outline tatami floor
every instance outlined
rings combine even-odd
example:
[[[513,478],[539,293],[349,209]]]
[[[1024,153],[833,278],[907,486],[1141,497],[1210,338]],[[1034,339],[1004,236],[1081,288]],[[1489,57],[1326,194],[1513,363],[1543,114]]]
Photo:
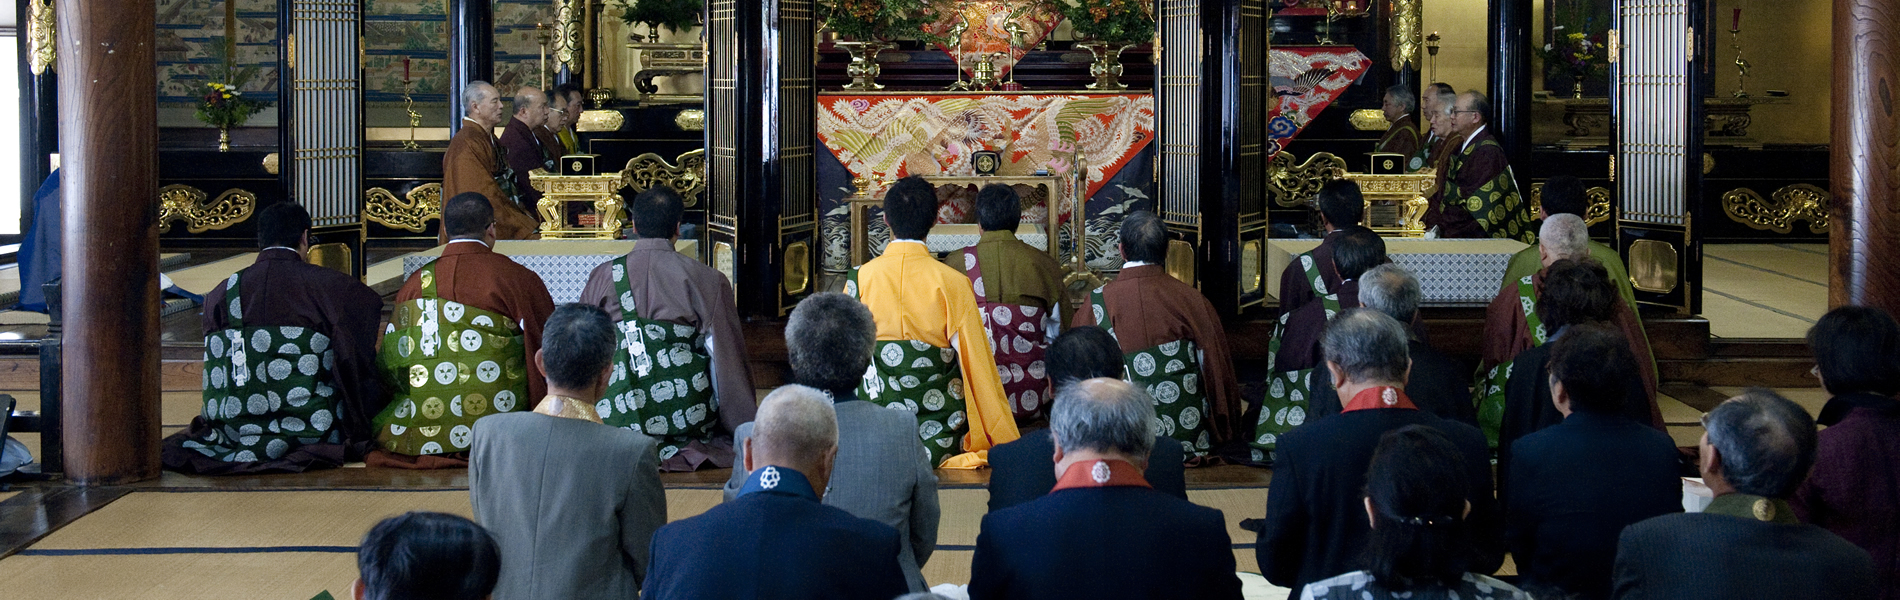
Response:
[[[1704,290],[1702,315],[1709,320],[1712,335],[1719,338],[1803,338],[1806,332],[1827,310],[1828,280],[1828,247],[1824,244],[1708,244],[1703,247]]]

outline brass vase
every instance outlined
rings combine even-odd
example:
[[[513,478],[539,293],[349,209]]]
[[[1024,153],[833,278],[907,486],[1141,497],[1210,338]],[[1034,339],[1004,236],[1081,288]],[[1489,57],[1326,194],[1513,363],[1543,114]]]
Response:
[[[891,46],[887,43],[872,41],[841,41],[834,44],[849,53],[852,61],[847,65],[845,73],[852,78],[852,82],[844,86],[845,90],[866,91],[880,90],[885,87],[874,80],[882,72],[877,60],[878,53]]]
[[[1127,85],[1118,81],[1119,76],[1123,73],[1123,66],[1119,61],[1120,54],[1130,45],[1096,41],[1077,44],[1077,46],[1089,50],[1094,58],[1089,71],[1090,75],[1096,78],[1095,82],[1087,85],[1086,89],[1101,91],[1118,91],[1127,89]]]
[[[230,138],[228,128],[224,127],[219,127],[219,152],[228,152],[230,149]]]
[[[1584,84],[1585,76],[1581,75],[1575,75],[1572,91],[1572,99],[1582,99],[1584,96]]]

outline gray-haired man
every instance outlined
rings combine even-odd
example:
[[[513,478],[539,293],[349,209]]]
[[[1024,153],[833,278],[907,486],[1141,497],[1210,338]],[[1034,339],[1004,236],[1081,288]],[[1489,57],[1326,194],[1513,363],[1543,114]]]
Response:
[[[1875,575],[1871,557],[1863,550],[1821,527],[1799,523],[1787,500],[1807,477],[1814,460],[1817,435],[1814,421],[1803,408],[1769,390],[1752,389],[1717,406],[1704,417],[1706,431],[1699,444],[1701,473],[1716,499],[1701,513],[1669,514],[1630,525],[1621,534],[1615,562],[1614,597],[1621,598],[1718,599],[1793,599],[1874,598]]]
[[[1470,394],[1470,371],[1449,357],[1435,350],[1407,325],[1407,340],[1411,369],[1403,390],[1419,408],[1440,417],[1475,425],[1476,417]],[[1418,280],[1401,266],[1388,262],[1366,271],[1358,279],[1358,298],[1361,305],[1392,317],[1402,324],[1413,323],[1422,299],[1422,289]],[[1328,385],[1315,385],[1308,414],[1308,420],[1339,414],[1342,408],[1338,393]]]
[[[1039,499],[985,515],[972,562],[969,590],[971,598],[1166,598],[1237,599],[1242,595],[1223,514],[1153,489],[1141,474],[1155,440],[1153,400],[1140,388],[1119,379],[1096,378],[1062,388],[1051,410],[1051,430],[1055,442],[1054,467],[1060,474],[1054,491]]]
[[[799,302],[786,324],[786,343],[795,382],[826,392],[834,404],[839,429],[837,458],[823,504],[841,508],[855,516],[881,522],[897,530],[906,543],[901,545],[899,559],[911,592],[928,589],[919,569],[935,550],[940,514],[936,477],[917,433],[915,417],[907,411],[888,410],[861,399],[855,393],[872,358],[877,328],[868,307],[841,293],[820,293]],[[726,501],[738,497],[749,476],[745,463],[745,441],[753,435],[755,424],[747,423],[735,430],[736,457],[731,477],[723,489]]]

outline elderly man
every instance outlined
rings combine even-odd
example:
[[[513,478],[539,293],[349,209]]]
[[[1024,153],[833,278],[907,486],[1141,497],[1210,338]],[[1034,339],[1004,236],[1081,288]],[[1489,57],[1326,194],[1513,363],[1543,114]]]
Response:
[[[1434,349],[1421,339],[1413,325],[1408,325],[1408,350],[1411,361],[1411,370],[1405,384],[1405,392],[1421,409],[1443,418],[1476,425],[1476,417],[1471,401],[1469,367]],[[1389,263],[1375,266],[1358,278],[1358,299],[1361,306],[1381,312],[1403,323],[1413,323],[1422,299],[1422,289],[1418,280],[1398,265]],[[1339,414],[1342,408],[1337,392],[1327,385],[1317,385],[1312,391],[1308,420]]]
[[[1055,338],[1061,323],[1060,312],[1066,299],[1063,269],[1052,256],[1017,239],[1014,233],[1021,222],[1021,201],[1014,188],[1003,184],[983,185],[976,200],[976,213],[982,233],[977,243],[947,255],[944,263],[969,275],[995,356],[1005,395],[1019,427],[1042,420],[1051,393],[1044,355],[1049,341]]]
[[[568,110],[569,104],[566,95],[555,89],[545,91],[548,102],[548,114],[541,126],[534,128],[534,132],[546,156],[557,161],[561,157],[571,153],[559,136],[557,132],[563,131],[571,124],[578,113]],[[550,170],[558,172],[558,164],[556,169]]]
[[[1022,438],[996,447],[990,452],[989,508],[992,512],[1034,500],[1048,494],[1057,484],[1056,474],[1048,468],[1055,448],[1051,432],[1046,428],[1024,430]],[[1121,379],[1125,373],[1122,352],[1115,338],[1100,327],[1084,326],[1067,329],[1051,344],[1047,356],[1049,377],[1057,394],[1070,385],[1084,380],[1102,377]],[[1157,490],[1186,500],[1182,447],[1165,436],[1157,435],[1142,476]]]
[[[462,100],[466,106],[464,122],[452,139],[444,155],[443,198],[453,198],[465,192],[477,192],[489,201],[496,215],[497,239],[536,239],[538,224],[530,208],[524,208],[519,197],[521,190],[516,187],[516,175],[511,171],[502,146],[497,144],[493,129],[501,123],[502,105],[497,90],[487,82],[475,81],[465,87]],[[438,235],[438,243],[447,243],[448,231],[444,227]]]
[[[709,464],[721,468],[733,466],[731,433],[754,416],[756,401],[731,283],[718,271],[674,249],[684,208],[682,199],[666,186],[657,186],[636,196],[628,206],[639,239],[627,255],[602,263],[591,272],[579,302],[603,308],[619,323],[621,343],[605,395],[598,398],[598,411],[606,424],[642,432],[660,439],[662,466],[666,471],[692,471]]]
[[[1182,446],[1187,463],[1198,466],[1214,458],[1213,450],[1231,439],[1243,409],[1224,329],[1211,303],[1193,286],[1172,278],[1163,267],[1169,242],[1166,227],[1158,215],[1146,210],[1130,212],[1123,220],[1120,231],[1121,252],[1126,262],[1114,281],[1091,292],[1089,305],[1080,308],[1071,319],[1073,325],[1099,325],[1115,336],[1123,352],[1129,380],[1143,387],[1157,402],[1155,408],[1161,423],[1158,430]]]
[[[255,219],[260,248],[254,264],[236,273],[206,294],[202,322],[205,333],[203,412],[186,430],[167,437],[162,448],[162,462],[167,469],[204,475],[292,472],[341,466],[348,456],[360,456],[371,440],[371,417],[382,410],[386,402],[375,362],[376,334],[383,305],[380,296],[351,275],[307,263],[311,220],[304,208],[294,202],[279,202],[260,210]]]
[[[1423,147],[1423,141],[1418,123],[1413,116],[1417,109],[1417,100],[1407,84],[1400,84],[1389,87],[1385,92],[1382,109],[1385,118],[1390,124],[1388,130],[1375,147],[1375,152],[1399,154],[1409,159],[1417,155]]]
[[[1385,246],[1382,238],[1367,228],[1355,226],[1339,234],[1332,253],[1341,281],[1331,294],[1320,296],[1318,301],[1281,314],[1269,344],[1267,388],[1250,443],[1252,459],[1260,463],[1269,462],[1279,437],[1306,421],[1314,389],[1324,387],[1322,336],[1330,319],[1341,310],[1359,307],[1358,278],[1366,271],[1386,261]]]
[[[523,87],[517,91],[512,104],[512,115],[499,141],[506,151],[506,161],[513,173],[516,188],[524,206],[534,215],[538,215],[537,208],[542,193],[532,187],[530,180],[530,172],[538,169],[550,172],[558,172],[558,153],[551,153],[538,133],[548,118],[549,110],[546,96],[537,88]]]
[[[1341,398],[1347,399],[1342,413],[1292,430],[1280,438],[1273,485],[1269,488],[1266,515],[1256,548],[1259,571],[1273,584],[1294,589],[1361,567],[1357,561],[1368,540],[1370,527],[1364,503],[1365,475],[1381,435],[1414,423],[1434,427],[1457,445],[1464,458],[1468,484],[1470,534],[1477,553],[1464,570],[1481,574],[1491,574],[1502,562],[1499,519],[1492,493],[1491,465],[1482,433],[1470,425],[1443,419],[1418,409],[1403,389],[1409,367],[1406,328],[1395,319],[1371,309],[1354,309],[1339,314],[1326,329],[1323,343],[1326,372]]]
[[[804,299],[795,307],[785,327],[786,347],[796,383],[826,392],[832,399],[838,422],[838,453],[824,504],[841,508],[856,516],[881,522],[897,530],[903,540],[899,557],[910,591],[925,591],[928,587],[919,570],[935,549],[940,513],[936,475],[916,434],[916,420],[904,412],[884,409],[857,397],[856,389],[870,365],[877,327],[869,311],[860,303],[840,293],[820,293]],[[752,437],[754,422],[739,426],[736,435],[737,462],[724,489],[725,501],[737,498],[750,473],[744,468],[746,440]]]
[[[1625,383],[1636,378],[1635,360],[1621,334],[1602,325],[1576,325],[1552,343],[1548,370],[1552,394],[1542,400],[1562,415],[1562,422],[1517,440],[1511,447],[1509,467],[1500,461],[1500,501],[1507,517],[1506,537],[1525,590],[1547,597],[1608,598],[1618,534],[1628,525],[1655,516],[1680,511],[1681,484],[1677,474],[1678,454],[1670,435],[1623,415],[1632,399]]]
[[[1447,84],[1441,82],[1428,85],[1422,94],[1420,103],[1422,124],[1426,129],[1426,138],[1410,165],[1410,170],[1415,172],[1430,167],[1438,175],[1436,184],[1441,186],[1447,165],[1446,148],[1454,134],[1449,115],[1457,95],[1453,88]]]
[[[1359,226],[1364,218],[1365,202],[1358,182],[1344,179],[1335,179],[1324,184],[1315,198],[1324,234],[1318,246],[1298,256],[1282,271],[1278,297],[1281,313],[1290,313],[1312,302],[1316,297],[1331,294],[1340,287],[1343,280],[1334,259],[1335,243],[1341,230]]]
[[[653,537],[654,565],[640,598],[649,600],[769,598],[791,600],[889,600],[909,589],[900,562],[902,536],[888,526],[822,503],[839,453],[837,421],[831,399],[825,392],[801,385],[788,385],[772,392],[760,404],[752,435],[744,441],[744,465],[749,476],[735,498],[698,515],[665,526]]]
[[[646,435],[601,424],[592,399],[600,397],[610,371],[615,337],[612,323],[604,312],[592,306],[568,303],[555,311],[546,324],[544,343],[533,359],[546,374],[547,394],[533,411],[493,415],[477,420],[469,476],[470,500],[476,520],[493,532],[503,551],[502,574],[494,597],[498,600],[541,598],[633,598],[647,572],[651,536],[666,520],[666,504],[659,476],[658,443]]]
[[[1240,599],[1242,593],[1223,513],[1152,489],[1142,474],[1154,437],[1154,402],[1138,386],[1116,379],[1096,378],[1068,386],[1059,394],[1051,414],[1054,470],[1062,474],[1053,492],[1035,501],[990,513],[983,518],[971,566],[970,597],[980,599],[1141,598]]]
[[[1806,339],[1816,361],[1815,374],[1831,396],[1815,420],[1826,428],[1818,434],[1814,469],[1790,502],[1802,521],[1824,527],[1871,553],[1879,578],[1877,589],[1882,600],[1900,600],[1900,434],[1900,345],[1900,324],[1880,308],[1845,305],[1828,312],[1810,329]]]
[[[1424,223],[1443,238],[1507,238],[1534,244],[1535,237],[1528,200],[1520,194],[1506,156],[1493,131],[1489,131],[1490,104],[1483,94],[1471,90],[1458,96],[1450,114],[1450,122],[1456,137],[1462,138],[1454,150],[1446,154],[1449,161],[1441,186],[1431,198]]]
[[[1476,391],[1479,422],[1495,443],[1513,379],[1525,386],[1538,385],[1537,378],[1528,374],[1540,368],[1513,370],[1511,366],[1519,354],[1546,344],[1566,324],[1590,321],[1607,321],[1619,328],[1630,343],[1644,390],[1642,406],[1654,406],[1657,386],[1653,356],[1637,316],[1629,306],[1619,300],[1603,266],[1590,259],[1588,230],[1581,217],[1571,214],[1559,214],[1548,217],[1541,226],[1539,248],[1545,269],[1506,284],[1487,308]],[[1610,306],[1579,303],[1557,308],[1557,324],[1539,308],[1544,302],[1547,273],[1560,261],[1587,262],[1594,266],[1611,299]],[[1528,400],[1523,405],[1545,413],[1539,420],[1542,426],[1556,423],[1555,413],[1545,410],[1548,392],[1525,388],[1518,395]],[[1526,364],[1538,365],[1547,355],[1541,355]],[[1660,427],[1660,412],[1651,420]]]
[[[1536,217],[1541,221],[1548,220],[1554,215],[1570,214],[1586,220],[1585,242],[1588,247],[1588,256],[1603,264],[1624,300],[1634,312],[1636,308],[1631,282],[1621,257],[1615,249],[1587,238],[1587,214],[1590,199],[1580,179],[1567,175],[1558,175],[1547,180],[1542,189],[1542,201]],[[1520,251],[1511,258],[1502,281],[1507,285],[1540,271],[1546,264],[1539,244]]]
[[[1019,438],[970,279],[964,274],[934,259],[924,241],[936,220],[938,201],[934,188],[921,177],[910,176],[891,186],[884,196],[884,217],[893,238],[880,256],[851,271],[844,291],[869,307],[878,325],[877,357],[864,379],[863,396],[880,406],[901,407],[916,414],[919,434],[935,466],[973,470],[986,464],[988,448]]]
[[[495,214],[490,204],[477,193],[467,192],[449,199],[443,207],[443,227],[452,238],[439,257],[414,272],[400,290],[379,353],[379,366],[395,397],[373,423],[378,449],[365,458],[371,466],[424,469],[466,467],[470,428],[485,414],[523,410],[546,393],[542,370],[532,357],[540,350],[543,326],[555,306],[541,276],[490,248],[495,241]],[[459,405],[445,408],[444,399]]]
[[[1704,482],[1716,497],[1703,512],[1656,517],[1627,527],[1620,536],[1614,564],[1614,594],[1616,598],[1690,600],[1874,598],[1875,570],[1868,553],[1819,526],[1800,523],[1787,500],[1796,491],[1814,463],[1817,426],[1804,409],[1766,389],[1752,389],[1717,406],[1704,417],[1706,432],[1699,443],[1699,463]]]

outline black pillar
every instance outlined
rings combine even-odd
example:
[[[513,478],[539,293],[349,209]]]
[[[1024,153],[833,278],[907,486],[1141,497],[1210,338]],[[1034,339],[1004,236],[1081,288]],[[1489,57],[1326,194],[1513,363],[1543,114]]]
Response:
[[[1489,59],[1489,98],[1492,109],[1492,117],[1488,125],[1498,138],[1512,164],[1525,164],[1529,157],[1531,120],[1531,80],[1530,59],[1533,53],[1530,30],[1532,9],[1531,0],[1491,0],[1488,24],[1488,39],[1492,50]]]
[[[1222,315],[1233,316],[1264,301],[1263,272],[1247,272],[1245,268],[1264,269],[1264,246],[1268,233],[1265,190],[1267,125],[1266,80],[1269,52],[1266,46],[1266,8],[1264,0],[1212,0],[1201,3],[1202,30],[1206,40],[1200,59],[1203,92],[1200,142],[1204,155],[1199,170],[1203,233],[1199,282],[1202,290]]]
[[[34,195],[51,170],[49,155],[58,152],[58,129],[56,64],[44,64],[35,57],[40,52],[53,50],[50,37],[44,40],[49,44],[43,47],[32,38],[37,26],[51,25],[32,12],[31,0],[15,0],[19,25],[17,66],[20,94],[20,122],[21,164],[19,185],[21,192],[21,233],[31,230],[35,212]],[[36,63],[43,64],[41,73],[34,73]],[[53,14],[49,6],[46,16]]]
[[[459,130],[466,110],[461,98],[468,82],[480,80],[492,83],[494,67],[493,10],[490,0],[449,0],[448,16],[449,40],[448,58],[450,83],[449,96],[451,134]]]

